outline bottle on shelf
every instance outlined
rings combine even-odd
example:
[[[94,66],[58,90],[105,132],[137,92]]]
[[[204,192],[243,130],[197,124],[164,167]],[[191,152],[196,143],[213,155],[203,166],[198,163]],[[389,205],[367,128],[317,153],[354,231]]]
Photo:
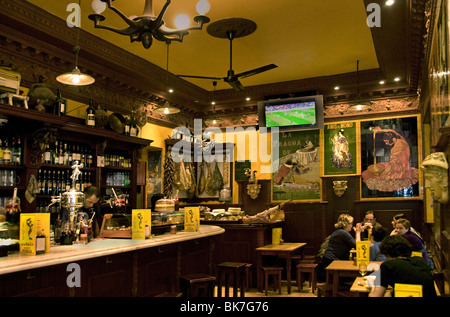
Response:
[[[16,146],[14,152],[15,165],[21,165],[22,163],[22,150],[21,139],[19,136],[17,139]]]
[[[4,164],[4,152],[3,143],[2,139],[0,139],[0,164]]]
[[[8,138],[6,138],[4,139],[3,154],[3,164],[8,165],[12,164],[11,163],[11,148],[9,147]]]
[[[126,135],[130,135],[130,133],[131,121],[129,117],[126,117],[124,125],[124,134]]]
[[[90,127],[95,127],[95,109],[93,106],[93,101],[91,98],[89,101],[89,105],[86,110],[86,119],[85,124]]]
[[[137,125],[135,120],[134,111],[131,112],[130,121],[130,136],[137,136]]]
[[[54,112],[55,115],[62,116],[66,114],[67,108],[67,100],[63,98],[62,97],[62,93],[61,89],[58,89],[57,92],[57,98],[55,103]]]

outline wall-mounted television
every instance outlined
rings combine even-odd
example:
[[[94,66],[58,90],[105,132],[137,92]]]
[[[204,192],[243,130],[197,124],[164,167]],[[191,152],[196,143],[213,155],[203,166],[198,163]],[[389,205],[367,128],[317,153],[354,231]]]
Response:
[[[259,126],[260,128],[264,127],[269,129],[276,127],[280,129],[280,131],[293,131],[313,129],[322,129],[324,125],[323,110],[323,95],[315,95],[313,96],[299,97],[293,98],[269,100],[258,102],[258,112]]]

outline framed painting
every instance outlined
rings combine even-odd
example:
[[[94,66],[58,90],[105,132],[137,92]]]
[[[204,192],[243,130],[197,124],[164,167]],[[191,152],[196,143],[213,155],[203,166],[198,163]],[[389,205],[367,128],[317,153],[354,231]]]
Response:
[[[296,201],[317,200],[321,199],[320,157],[320,130],[308,130],[304,131],[280,132],[279,140],[277,144],[273,144],[273,151],[278,150],[278,162],[273,162],[274,170],[272,177],[272,201],[280,201],[289,200]]]
[[[359,124],[356,122],[339,122],[324,125],[322,142],[323,146],[321,147],[322,153],[321,171],[323,176],[337,176],[354,175],[360,173],[359,146]]]
[[[421,196],[420,177],[421,172],[419,167],[421,162],[421,141],[420,116],[411,116],[409,117],[402,117],[390,118],[360,122],[361,142],[361,198],[416,198]]]

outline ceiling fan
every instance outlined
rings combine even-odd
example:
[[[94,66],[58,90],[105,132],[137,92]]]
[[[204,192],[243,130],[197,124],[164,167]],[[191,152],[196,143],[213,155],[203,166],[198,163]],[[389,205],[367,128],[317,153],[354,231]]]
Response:
[[[242,91],[244,87],[239,79],[245,78],[251,76],[270,70],[278,66],[274,64],[271,64],[247,71],[236,74],[232,67],[232,43],[233,39],[251,34],[256,30],[256,24],[251,20],[240,18],[231,18],[229,19],[220,20],[208,25],[207,31],[210,35],[221,38],[227,38],[230,43],[230,68],[227,73],[227,76],[223,77],[193,76],[195,75],[177,75],[178,77],[195,78],[204,79],[223,80],[228,83],[231,87],[237,91]]]

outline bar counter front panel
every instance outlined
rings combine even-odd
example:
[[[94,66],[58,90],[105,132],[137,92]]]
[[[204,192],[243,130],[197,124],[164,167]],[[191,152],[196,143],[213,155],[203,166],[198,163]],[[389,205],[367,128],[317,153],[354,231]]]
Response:
[[[214,249],[214,240],[226,231],[222,228],[217,226],[201,225],[199,232],[180,232],[153,237],[147,240],[117,239],[99,239],[85,245],[51,246],[49,254],[30,256],[11,254],[6,257],[0,258],[0,296],[43,296],[47,297],[84,296],[94,297],[99,296],[170,296],[179,293],[178,276],[185,274],[198,273],[204,273],[213,275],[212,253]],[[68,286],[79,281],[79,286],[75,284]],[[76,267],[74,271],[72,265]]]

